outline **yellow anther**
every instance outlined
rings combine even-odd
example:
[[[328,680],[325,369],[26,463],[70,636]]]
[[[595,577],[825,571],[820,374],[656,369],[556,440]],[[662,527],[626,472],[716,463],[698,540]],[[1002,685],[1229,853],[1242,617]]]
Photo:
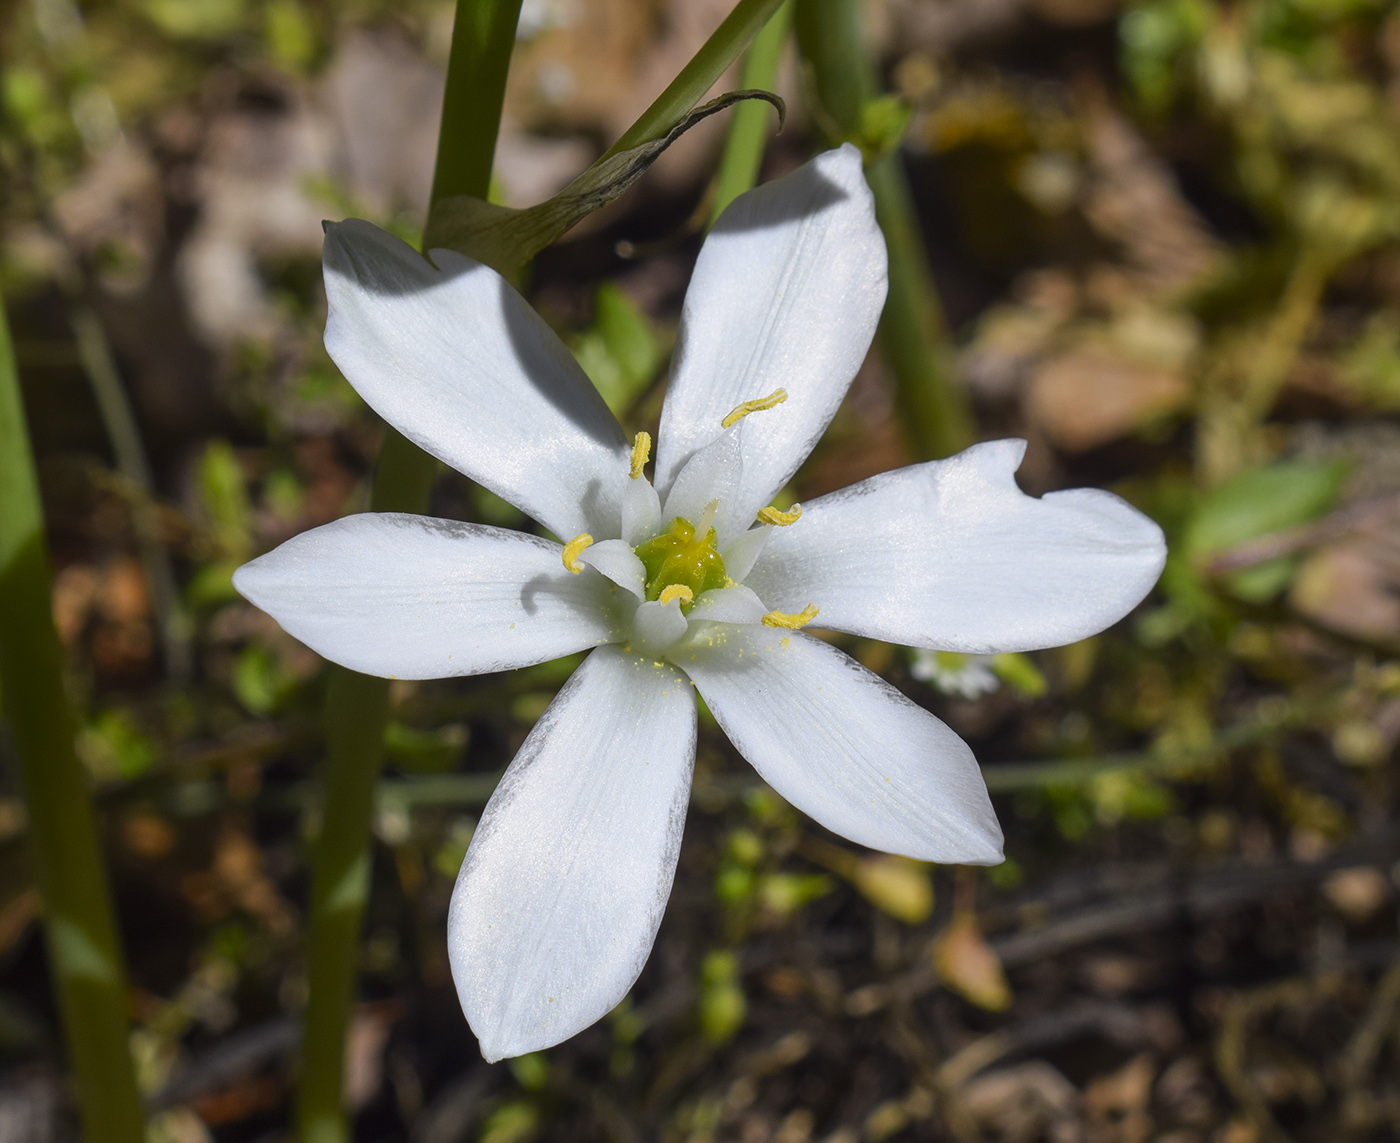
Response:
[[[792,630],[796,630],[812,622],[820,612],[815,603],[807,605],[800,613],[784,613],[777,611],[771,611],[762,617],[761,622],[764,626]]]
[[[757,514],[758,523],[777,526],[786,526],[795,523],[802,516],[802,509],[800,504],[794,504],[790,511],[785,512],[771,506],[760,509]]]
[[[649,459],[652,441],[651,435],[643,431],[637,433],[632,446],[630,476],[634,480],[642,477],[644,467]]]
[[[564,568],[574,574],[580,574],[584,566],[578,562],[579,555],[588,547],[594,543],[592,536],[586,533],[582,533],[563,546],[562,559]]]
[[[682,606],[687,606],[694,601],[694,593],[690,587],[677,583],[666,587],[659,595],[658,602],[664,606],[675,600],[679,600]]]
[[[788,396],[784,388],[780,388],[763,398],[743,402],[733,408],[722,420],[722,428],[728,428],[751,413],[769,409],[786,401]]]

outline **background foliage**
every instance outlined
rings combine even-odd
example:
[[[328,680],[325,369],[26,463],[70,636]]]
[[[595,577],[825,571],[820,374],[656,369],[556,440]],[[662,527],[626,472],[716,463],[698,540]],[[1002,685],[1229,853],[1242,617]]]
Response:
[[[482,1063],[452,995],[442,931],[451,882],[493,781],[575,662],[479,679],[395,684],[375,816],[376,851],[346,1089],[361,1140],[653,1139],[852,1143],[885,1139],[1202,1143],[1379,1140],[1400,1134],[1400,982],[1395,761],[1400,703],[1400,12],[1382,0],[871,0],[864,26],[883,91],[843,129],[790,47],[778,74],[789,123],[765,156],[764,178],[787,171],[834,137],[854,134],[872,155],[900,147],[949,331],[938,352],[975,411],[978,437],[1028,437],[1023,487],[1111,486],[1163,523],[1173,552],[1158,592],[1117,629],[1062,650],[983,662],[839,637],[841,644],[973,741],[1008,831],[1008,864],[988,871],[938,869],[851,849],[794,814],[706,722],[677,888],[651,962],[629,1002],[561,1049],[490,1068]],[[452,7],[432,0],[23,0],[0,16],[0,281],[11,317],[56,567],[53,604],[81,726],[78,749],[97,792],[133,984],[133,1049],[157,1139],[190,1143],[283,1138],[304,992],[305,848],[319,821],[310,779],[321,753],[322,663],[231,591],[231,569],[296,532],[364,507],[380,428],[321,348],[320,219],[359,214],[417,240],[429,192]],[[701,237],[724,116],[683,137],[632,192],[538,257],[521,282],[630,429],[655,428],[682,293]],[[492,196],[523,207],[557,191],[625,129],[728,12],[718,0],[528,0],[518,32]],[[73,1132],[13,766],[0,746],[0,1139],[65,1139]],[[804,499],[922,456],[930,434],[877,351],[788,499]],[[433,490],[434,514],[521,527],[516,510],[447,471]]]

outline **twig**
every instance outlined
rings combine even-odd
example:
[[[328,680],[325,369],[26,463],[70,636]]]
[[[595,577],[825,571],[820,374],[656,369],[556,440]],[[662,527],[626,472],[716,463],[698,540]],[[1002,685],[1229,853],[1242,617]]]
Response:
[[[1120,1003],[1085,1000],[1058,1011],[1032,1018],[978,1039],[952,1056],[939,1067],[936,1078],[941,1090],[952,1091],[998,1061],[1011,1054],[1037,1052],[1094,1033],[1122,1047],[1157,1046],[1157,1038],[1139,1010]]]
[[[1245,746],[1266,742],[1291,728],[1307,724],[1324,715],[1340,696],[1340,691],[1309,698],[1291,698],[1283,709],[1275,709],[1271,699],[1257,706],[1255,717],[1219,731],[1207,742],[1168,752],[1139,751],[1104,754],[1095,758],[993,763],[984,767],[983,774],[989,790],[994,793],[1006,793],[1055,785],[1083,784],[1102,774],[1129,769],[1168,776],[1212,759],[1225,752]]]
[[[253,1025],[229,1036],[177,1070],[170,1080],[148,1099],[148,1110],[155,1111],[181,1104],[230,1087],[244,1078],[277,1061],[289,1058],[299,1045],[301,1034],[300,1022],[290,1017],[281,1017]]]
[[[1234,997],[1226,1008],[1216,1043],[1216,1067],[1222,1081],[1238,1103],[1263,1143],[1292,1143],[1292,1139],[1279,1125],[1270,1111],[1265,1097],[1250,1077],[1246,1057],[1249,1027],[1253,1022],[1273,1009],[1298,1004],[1316,996],[1329,996],[1337,990],[1341,978],[1334,976],[1287,979]]]
[[[1351,1089],[1360,1088],[1364,1085],[1387,1036],[1394,1031],[1397,1010],[1400,1010],[1400,958],[1381,977],[1376,987],[1367,1013],[1355,1031],[1340,1059],[1338,1069],[1343,1086]]]
[[[1135,892],[1132,898],[1086,908],[1036,928],[991,942],[1005,966],[1023,964],[1098,940],[1165,926],[1177,918],[1196,923],[1260,900],[1284,896],[1320,882],[1337,869],[1369,864],[1389,864],[1400,852],[1400,830],[1392,829],[1378,838],[1338,850],[1323,862],[1284,861],[1261,867],[1235,862],[1190,880]],[[1164,879],[1172,874],[1163,870]]]

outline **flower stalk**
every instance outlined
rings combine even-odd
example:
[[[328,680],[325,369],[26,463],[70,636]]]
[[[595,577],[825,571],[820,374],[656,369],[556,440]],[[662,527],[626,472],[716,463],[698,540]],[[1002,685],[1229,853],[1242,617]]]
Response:
[[[116,931],[86,777],[74,747],[75,720],[63,687],[61,646],[52,620],[48,564],[41,505],[8,328],[0,313],[0,691],[20,768],[29,822],[28,838],[44,906],[48,956],[74,1074],[85,1139],[92,1143],[139,1143],[143,1136],[143,1112],[129,1052],[125,970]]]
[[[897,150],[876,159],[867,169],[867,178],[875,198],[876,216],[885,235],[889,257],[889,293],[879,329],[880,340],[894,373],[898,398],[905,414],[902,419],[915,459],[926,460],[948,456],[970,445],[977,438],[968,398],[954,381],[941,304],[925,253],[924,242]],[[800,52],[811,65],[816,95],[827,118],[851,140],[861,142],[864,112],[876,95],[876,76],[865,49],[859,0],[799,0],[795,20]]]

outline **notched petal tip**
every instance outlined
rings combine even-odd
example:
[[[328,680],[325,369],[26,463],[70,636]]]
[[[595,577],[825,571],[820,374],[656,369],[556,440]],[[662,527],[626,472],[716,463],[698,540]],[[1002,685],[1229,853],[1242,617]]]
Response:
[[[973,445],[950,459],[950,463],[965,463],[976,471],[989,482],[1004,487],[1017,487],[1015,475],[1022,463],[1029,443],[1023,438],[1003,438]]]

